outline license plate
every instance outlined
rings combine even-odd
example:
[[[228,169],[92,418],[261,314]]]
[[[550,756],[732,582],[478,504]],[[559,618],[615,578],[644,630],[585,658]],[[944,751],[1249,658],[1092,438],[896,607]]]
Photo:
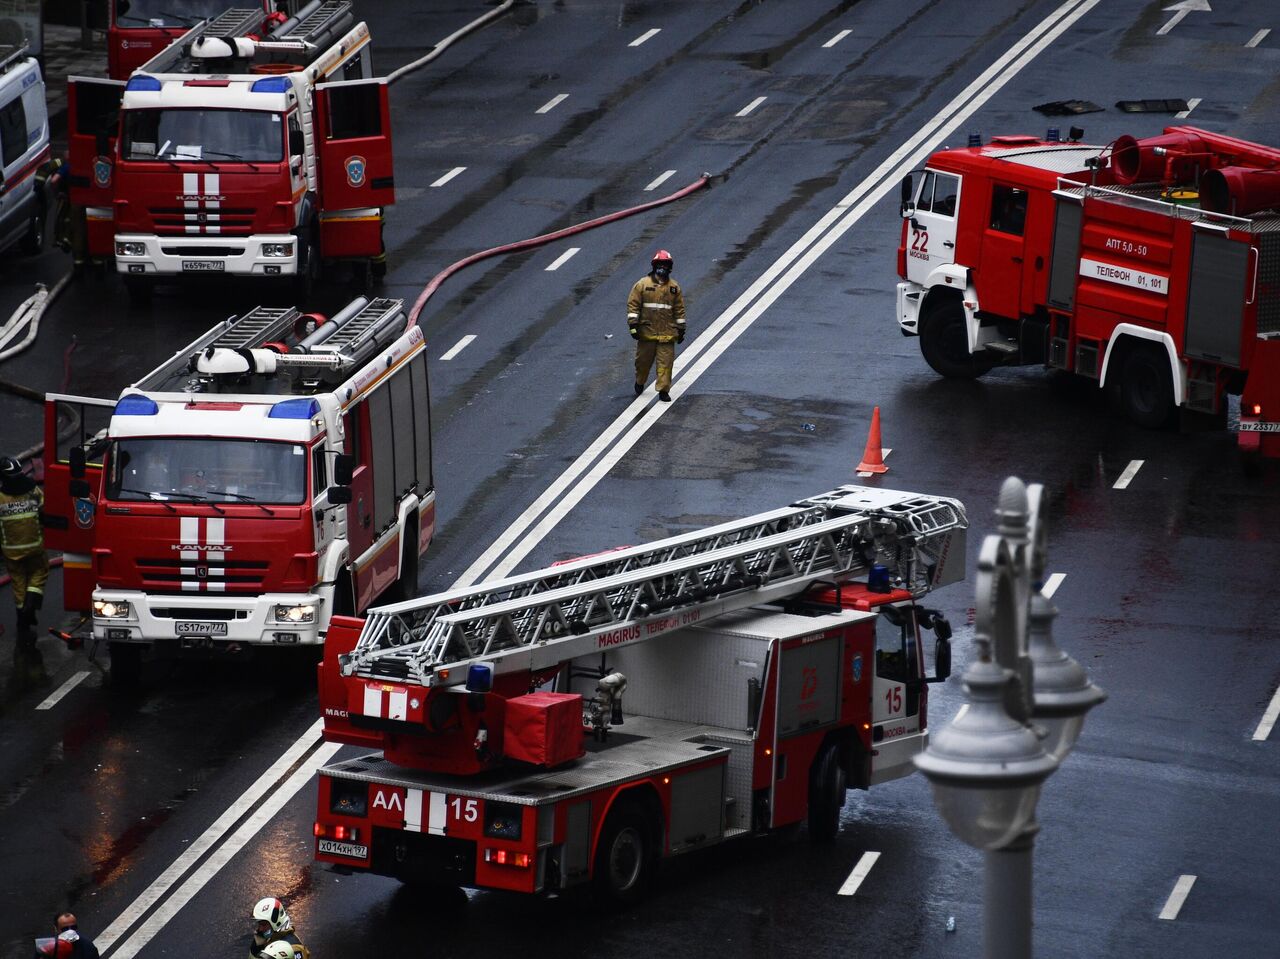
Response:
[[[225,262],[221,260],[182,260],[182,270],[185,272],[220,272],[225,271]]]
[[[175,633],[180,636],[224,636],[228,634],[228,625],[224,622],[207,622],[177,621],[175,625]]]
[[[349,858],[368,859],[368,846],[342,842],[326,839],[318,839],[318,852],[323,853],[344,856]]]
[[[1250,422],[1240,422],[1239,427],[1240,432],[1255,432],[1280,433],[1280,422],[1265,422],[1254,421]]]

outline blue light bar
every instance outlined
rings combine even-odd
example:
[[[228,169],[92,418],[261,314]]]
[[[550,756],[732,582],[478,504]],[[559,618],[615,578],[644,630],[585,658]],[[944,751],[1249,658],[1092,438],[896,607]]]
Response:
[[[267,418],[297,419],[306,420],[319,413],[320,409],[318,401],[313,398],[296,398],[278,402],[273,405]]]
[[[138,91],[157,92],[161,91],[162,87],[161,81],[154,77],[147,75],[137,75],[130,78],[126,86],[126,91]]]
[[[250,89],[251,92],[287,93],[290,88],[290,81],[284,77],[267,77],[253,82]]]
[[[872,565],[868,575],[867,588],[869,592],[882,593],[887,593],[892,591],[889,571],[887,567],[878,563]]]
[[[131,394],[123,397],[118,401],[114,408],[113,415],[156,415],[158,411],[158,404],[149,397],[139,394]]]

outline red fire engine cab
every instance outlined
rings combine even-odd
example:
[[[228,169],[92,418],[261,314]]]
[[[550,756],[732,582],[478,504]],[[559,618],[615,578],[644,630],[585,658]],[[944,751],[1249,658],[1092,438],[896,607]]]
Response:
[[[110,644],[113,677],[131,680],[145,652],[231,652],[264,646],[313,648],[324,640],[332,614],[363,611],[380,596],[403,599],[417,594],[418,557],[429,546],[435,526],[427,365],[422,331],[407,324],[402,300],[358,298],[329,319],[288,307],[260,307],[218,325],[113,400],[50,394],[46,403],[46,543],[63,552],[66,608],[91,614],[94,637]]]
[[[71,77],[68,121],[71,202],[84,217],[88,251],[93,258],[113,259],[132,296],[146,300],[158,280],[213,274],[292,278],[299,300],[305,300],[325,261],[346,260],[364,275],[385,272],[382,237],[383,209],[394,203],[390,118],[385,80],[373,78],[369,30],[346,0],[313,0],[261,38],[262,8],[234,8],[194,27],[124,81]]]
[[[613,550],[523,575],[371,610],[366,619],[335,618],[327,641],[319,685],[326,740],[376,749],[321,768],[315,833],[317,858],[345,869],[419,881],[542,894],[592,882],[607,896],[626,901],[641,895],[659,860],[806,820],[815,839],[835,837],[847,788],[866,789],[906,775],[927,741],[928,685],[950,672],[950,629],[941,613],[917,602],[932,589],[964,578],[965,512],[953,499],[848,486],[769,512],[646,545]],[[935,677],[925,675],[921,629],[935,630]]]
[[[1139,140],[1125,135],[1106,147],[1025,136],[1002,136],[933,154],[920,178],[907,177],[902,188],[903,230],[898,256],[897,314],[903,335],[919,336],[925,361],[943,377],[977,377],[997,365],[1038,363],[1095,380],[1110,391],[1130,420],[1144,426],[1163,426],[1176,409],[1226,419],[1228,394],[1244,393],[1240,413],[1240,445],[1257,450],[1261,436],[1280,453],[1280,283],[1273,282],[1280,260],[1280,150],[1191,127],[1170,127],[1162,135]]]

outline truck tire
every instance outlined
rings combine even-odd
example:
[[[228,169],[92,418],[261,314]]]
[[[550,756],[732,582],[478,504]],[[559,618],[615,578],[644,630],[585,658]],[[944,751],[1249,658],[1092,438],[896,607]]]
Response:
[[[808,826],[811,841],[819,843],[831,843],[839,832],[840,814],[845,802],[847,787],[846,775],[840,761],[839,747],[834,743],[827,743],[818,753],[811,768],[809,783]]]
[[[1133,424],[1150,429],[1162,428],[1171,420],[1174,409],[1172,381],[1168,358],[1164,351],[1140,345],[1130,350],[1124,360],[1119,387],[1119,401],[1124,414]]]
[[[154,290],[154,282],[149,279],[137,276],[124,275],[124,283],[130,301],[134,306],[143,307],[150,305],[152,301]]]
[[[921,352],[929,366],[940,375],[948,378],[971,379],[981,376],[992,368],[994,361],[983,354],[970,354],[968,350],[964,311],[960,301],[949,297],[928,312],[925,318],[920,335]]]
[[[20,251],[26,255],[37,255],[44,252],[46,239],[47,211],[44,201],[39,201],[36,205],[36,209],[30,222],[26,233],[20,242]]]
[[[596,852],[593,881],[598,894],[606,903],[624,905],[639,901],[646,893],[654,872],[656,863],[656,849],[652,839],[653,831],[642,809],[629,801],[616,807],[608,815]]]
[[[130,643],[113,642],[109,644],[110,664],[110,678],[113,686],[122,689],[130,689],[137,686],[141,676],[143,646]]]

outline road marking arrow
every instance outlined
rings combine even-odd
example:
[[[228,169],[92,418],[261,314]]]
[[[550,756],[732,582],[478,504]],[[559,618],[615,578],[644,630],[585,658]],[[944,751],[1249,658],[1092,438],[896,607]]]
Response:
[[[1164,35],[1168,33],[1190,12],[1212,12],[1208,0],[1179,0],[1181,1],[1164,8],[1165,12],[1175,11],[1174,15],[1157,31],[1157,35]]]

